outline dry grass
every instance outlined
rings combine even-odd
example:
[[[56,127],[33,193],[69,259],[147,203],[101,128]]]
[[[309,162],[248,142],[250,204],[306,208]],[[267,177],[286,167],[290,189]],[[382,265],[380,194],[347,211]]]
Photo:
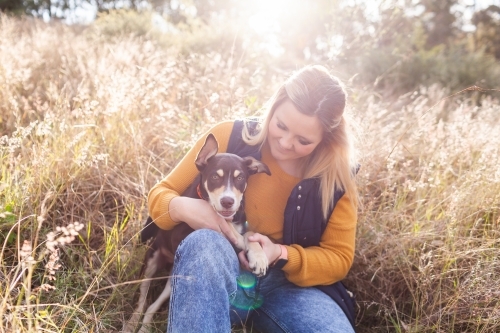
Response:
[[[391,105],[369,102],[362,123],[369,125],[364,145],[365,153],[364,167],[360,174],[364,205],[359,224],[357,259],[349,280],[358,293],[361,303],[360,323],[371,331],[378,326],[381,331],[428,332],[497,332],[500,325],[500,307],[496,285],[500,278],[498,253],[500,214],[500,170],[499,165],[500,131],[500,116],[498,102],[487,98],[483,99],[481,108],[472,104],[469,100],[443,99],[443,92],[433,87],[408,96],[402,96]]]
[[[179,40],[168,45],[146,35],[104,38],[93,29],[81,29],[0,16],[0,246],[0,332],[75,331],[88,332],[118,330],[133,309],[136,284],[125,284],[136,279],[144,249],[138,242],[137,234],[146,214],[146,194],[153,184],[170,170],[199,134],[217,121],[251,114],[269,96],[289,68],[281,67],[259,50],[238,50],[204,45],[202,51],[185,53]],[[482,98],[479,107],[473,92],[445,99],[448,93],[436,86],[388,101],[354,90],[351,104],[363,127],[362,146],[363,160],[359,178],[363,204],[359,222],[356,261],[346,283],[356,292],[359,306],[358,327],[360,332],[494,332],[500,330],[498,234],[500,203],[500,112],[497,100]],[[159,330],[164,331],[165,311],[157,316]],[[76,240],[70,237],[81,223]]]

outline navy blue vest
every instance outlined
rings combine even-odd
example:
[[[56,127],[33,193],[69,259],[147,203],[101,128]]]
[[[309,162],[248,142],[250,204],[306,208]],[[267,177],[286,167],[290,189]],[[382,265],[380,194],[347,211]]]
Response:
[[[315,178],[309,178],[299,182],[292,191],[287,203],[284,215],[283,238],[283,244],[288,245],[297,244],[303,247],[315,246],[319,246],[320,240],[328,221],[323,217],[322,208],[322,203],[319,189],[320,185],[319,179]],[[315,286],[319,289],[326,293],[339,304],[354,328],[355,320],[355,300],[349,294],[344,286],[340,281],[331,285],[325,286]],[[242,130],[245,123],[243,120],[236,120],[230,137],[227,152],[235,154],[242,157],[251,156],[259,160],[261,159],[261,154],[259,146],[251,146],[246,144],[242,138]],[[251,134],[256,134],[258,124],[257,120],[252,119],[245,121]],[[328,215],[330,217],[339,199],[344,195],[344,191],[336,190],[334,197],[334,201]]]

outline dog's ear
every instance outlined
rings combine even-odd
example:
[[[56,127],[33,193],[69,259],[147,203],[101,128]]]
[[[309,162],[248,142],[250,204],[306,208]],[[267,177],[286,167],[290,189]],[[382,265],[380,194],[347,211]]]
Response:
[[[207,137],[205,142],[203,146],[197,156],[195,162],[196,166],[200,172],[206,165],[208,160],[212,157],[217,154],[218,150],[218,143],[215,137],[211,132]]]
[[[271,175],[271,173],[267,165],[256,159],[250,156],[243,158],[248,170],[251,175],[258,173],[265,173],[269,175]]]

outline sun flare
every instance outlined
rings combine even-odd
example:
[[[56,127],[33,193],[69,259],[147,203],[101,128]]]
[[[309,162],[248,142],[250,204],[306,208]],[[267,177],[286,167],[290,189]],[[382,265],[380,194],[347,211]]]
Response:
[[[258,0],[253,3],[254,10],[254,14],[249,17],[248,22],[251,28],[256,32],[263,35],[265,34],[274,33],[280,30],[280,22],[284,12],[283,8],[288,4],[285,0],[271,0],[273,1]]]
[[[268,50],[271,55],[278,56],[284,52],[284,50],[280,43],[278,35],[285,30],[294,16],[293,12],[297,13],[297,7],[305,4],[297,0],[259,0],[252,2],[248,10],[249,14],[247,22],[248,26],[261,38],[260,41],[261,46]]]

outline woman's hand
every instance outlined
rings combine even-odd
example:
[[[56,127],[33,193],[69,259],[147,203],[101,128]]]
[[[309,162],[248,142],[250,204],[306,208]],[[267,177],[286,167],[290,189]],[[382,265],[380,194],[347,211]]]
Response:
[[[210,229],[222,233],[231,243],[235,244],[237,241],[236,237],[233,233],[231,228],[223,217],[219,215],[209,203],[201,199],[195,199],[187,197],[179,196],[174,198],[170,201],[169,208],[170,217],[176,222],[186,222],[193,230],[204,229]]]
[[[248,237],[248,241],[253,242],[258,242],[261,246],[268,259],[268,262],[271,263],[275,262],[277,258],[281,255],[281,249],[280,245],[272,242],[267,236],[257,233],[256,233]],[[251,271],[244,251],[240,251],[238,255],[241,266],[246,270]]]

